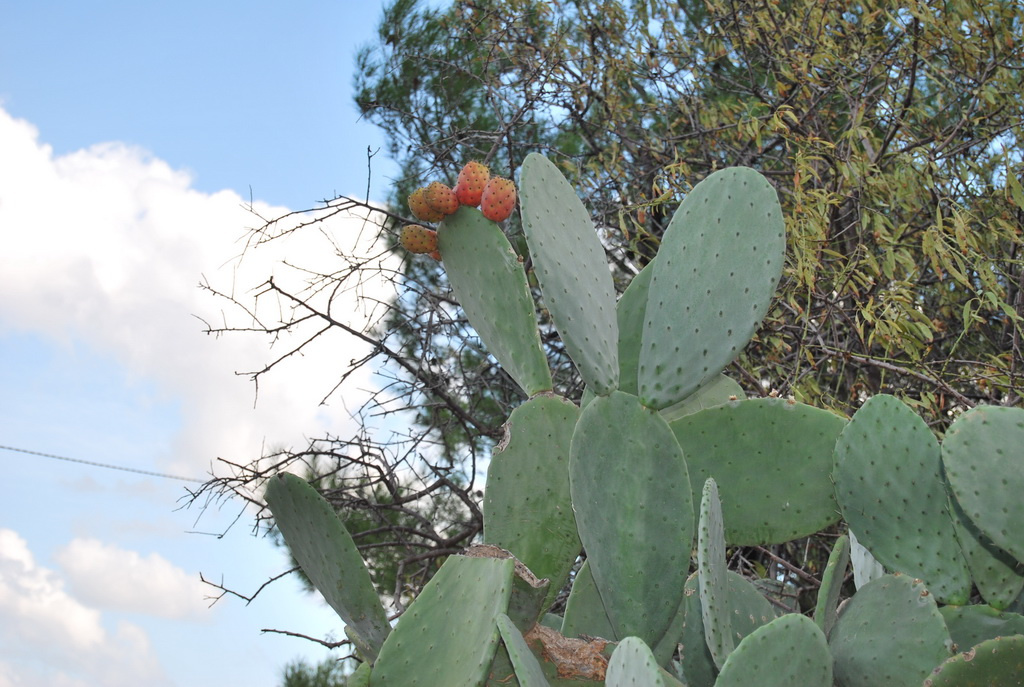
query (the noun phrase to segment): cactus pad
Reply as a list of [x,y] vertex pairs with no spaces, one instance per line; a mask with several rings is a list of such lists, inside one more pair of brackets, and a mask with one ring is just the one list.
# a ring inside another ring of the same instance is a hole
[[969,606],[946,606],[940,609],[952,639],[958,651],[964,651],[980,642],[1000,636],[1024,635],[1024,616],[1016,613],[1001,611],[986,605],[971,605]]
[[832,687],[832,660],[824,634],[814,622],[801,614],[786,614],[757,629],[741,641],[724,663],[714,687],[748,687],[755,684],[761,687],[788,687],[799,685],[806,687]]
[[840,615],[829,637],[835,680],[838,687],[919,687],[932,668],[949,657],[952,642],[933,595],[920,582],[905,575],[886,575],[865,585],[850,600]]
[[979,593],[988,604],[998,609],[1006,609],[1024,591],[1024,564],[1014,558],[1004,550],[994,544],[964,513],[961,506],[954,498],[950,504],[956,534],[973,580]]
[[835,446],[835,493],[844,517],[863,545],[888,569],[922,578],[932,593],[943,603],[964,604],[970,595],[970,575],[955,534],[943,478],[939,444],[923,420],[904,403],[892,396],[878,395],[868,400],[857,412],[842,432]]
[[517,678],[520,687],[549,687],[548,683],[537,659],[531,651],[519,630],[508,616],[504,614],[500,614],[497,619],[497,625]]
[[985,687],[1019,685],[1024,684],[1024,635],[1014,635],[984,641],[965,652],[950,658],[936,668],[933,673],[923,682],[923,687]]
[[722,405],[731,401],[744,400],[746,396],[742,388],[737,382],[723,374],[719,374],[706,383],[685,399],[678,403],[661,410],[662,416],[670,423],[697,412]]
[[497,619],[507,608],[511,593],[514,564],[512,559],[453,556],[448,558],[403,615],[383,646],[372,672],[372,686],[377,687],[449,687],[453,685],[482,685],[488,674],[498,645]]
[[1024,562],[1024,509],[1024,458],[1024,409],[992,406],[979,406],[958,417],[945,436],[942,449],[942,457],[950,487],[967,517],[994,543],[1019,561]]
[[735,646],[735,639],[731,630],[731,620],[728,608],[728,597],[723,516],[717,486],[713,478],[707,478],[703,485],[697,537],[698,578],[700,593],[702,618],[707,645],[716,666],[721,667]]
[[523,225],[545,304],[569,354],[586,384],[599,395],[606,395],[618,387],[618,331],[613,283],[606,256],[589,214],[573,188],[554,164],[538,153],[530,153],[524,161],[519,175]]
[[838,520],[837,507],[831,475],[833,450],[836,440],[846,423],[839,417],[826,411],[790,401],[767,398],[732,402],[685,416],[670,424],[685,453],[693,485],[701,485],[709,476],[716,480],[722,502],[726,542],[735,545],[781,543],[817,532]]
[[576,575],[567,601],[560,633],[567,637],[579,637],[583,635],[602,638],[613,641],[619,639],[609,620],[592,574],[589,561],[584,561]]
[[685,460],[668,424],[655,412],[643,407],[635,396],[613,391],[609,396],[598,397],[583,410],[572,439],[570,466],[570,486],[577,524],[597,587],[617,637],[638,636],[650,646],[656,645],[667,631],[680,603],[688,568],[694,528],[692,498]]
[[552,388],[552,383],[546,357],[541,345],[534,308],[523,265],[499,227],[474,208],[462,207],[442,222],[438,230],[439,248],[455,295],[473,326],[490,352],[529,396]]
[[621,641],[615,649],[608,664],[605,683],[607,687],[634,687],[640,685],[647,687],[666,687],[658,665],[651,650],[643,641],[636,637],[627,637]]
[[[699,590],[699,572],[695,572],[687,580],[684,595],[684,628],[680,642],[682,646],[682,661],[684,672],[691,687],[712,687],[717,673],[717,667],[707,645],[702,616],[702,607]],[[770,602],[748,580],[736,573],[726,570],[726,598],[730,631],[735,643],[740,643],[748,634],[776,618],[776,613]]]
[[489,466],[483,506],[484,518],[484,541],[509,550],[536,575],[550,580],[548,606],[562,587],[582,547],[573,514],[569,488],[569,456],[571,439],[580,411],[572,402],[554,395],[538,395],[519,406],[512,413],[505,427],[505,438],[495,450]]
[[278,527],[295,559],[312,583],[347,625],[347,629],[368,662],[374,660],[391,630],[386,614],[371,581],[369,574],[352,538],[335,511],[305,480],[289,473],[280,473],[271,478],[267,486],[265,497]]
[[830,554],[818,593],[814,616],[814,620],[827,638],[835,623],[837,616],[837,608],[843,583],[850,560],[850,543],[848,535],[842,535],[836,541]]
[[785,244],[785,228],[777,193],[764,177],[752,169],[739,167],[721,170],[707,177],[688,193],[667,228],[653,266],[638,371],[640,398],[646,406],[660,409],[679,402],[716,375],[739,354],[763,319],[782,273]]
[[636,395],[638,388],[637,376],[649,287],[653,272],[652,263],[648,263],[631,281],[619,299],[616,308],[619,340],[618,351],[620,369],[619,382],[619,390]]

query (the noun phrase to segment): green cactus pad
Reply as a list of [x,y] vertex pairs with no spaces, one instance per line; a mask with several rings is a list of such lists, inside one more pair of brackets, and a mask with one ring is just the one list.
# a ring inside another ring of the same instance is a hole
[[1005,609],[1019,597],[1024,587],[1024,564],[996,545],[969,519],[955,499],[951,499],[950,506],[956,534],[973,580],[979,593],[986,602],[997,609]]
[[923,687],[984,687],[1020,685],[1024,684],[1024,635],[1016,635],[987,640],[973,647],[968,651],[950,658],[936,668],[933,672],[923,683]]
[[578,637],[583,636],[598,637],[613,641],[619,639],[609,620],[592,574],[589,559],[582,564],[576,575],[568,598],[560,632],[567,637]]
[[1001,636],[1024,635],[1024,616],[1016,613],[1001,611],[986,605],[971,605],[969,606],[945,606],[940,609],[952,639],[958,651],[963,651],[983,641]]
[[605,395],[617,388],[619,371],[617,325],[614,287],[606,256],[590,215],[572,187],[555,165],[539,153],[531,153],[524,159],[520,175],[520,191],[523,225],[545,304],[570,356],[584,381],[599,395]]
[[345,683],[345,687],[369,687],[371,674],[371,664],[363,662],[357,668],[347,679]]
[[846,422],[841,418],[826,411],[783,399],[766,398],[732,402],[685,416],[670,425],[685,453],[693,485],[700,485],[709,477],[714,477],[720,491],[727,542],[732,545],[776,544],[812,534],[839,520],[831,476],[833,447]]
[[971,586],[969,571],[956,538],[942,474],[941,454],[938,442],[925,423],[911,408],[893,396],[877,395],[868,400],[857,412],[842,432],[835,446],[835,494],[845,519],[860,541],[887,569],[912,575],[923,579],[933,594],[943,603],[962,604],[968,600]]
[[837,618],[837,608],[842,587],[850,559],[850,542],[848,536],[842,535],[836,540],[826,566],[818,593],[814,617],[815,621],[827,638]]
[[686,607],[685,601],[681,601],[675,615],[662,639],[651,649],[659,665],[666,668],[670,667],[675,653],[684,631]]
[[741,641],[727,659],[715,683],[715,687],[748,687],[755,684],[761,687],[791,687],[796,684],[805,687],[832,687],[832,660],[825,637],[820,628],[807,617],[797,614],[786,614],[759,628]]
[[997,546],[1005,550],[1018,561],[1024,561],[1024,453],[1024,409],[992,406],[979,406],[958,417],[945,436],[942,449],[942,457],[950,487],[967,517]]
[[517,678],[520,687],[550,687],[537,659],[531,651],[519,630],[507,615],[501,613],[497,619],[497,625]]
[[865,585],[846,604],[829,637],[835,679],[837,687],[919,687],[932,668],[950,656],[952,642],[933,595],[917,580],[905,575],[886,575]]
[[372,673],[372,686],[377,687],[450,687],[454,685],[482,685],[487,678],[498,643],[497,619],[507,608],[511,592],[514,563],[512,559],[469,557],[454,555],[449,557],[405,612],[383,646]]
[[692,497],[684,456],[667,423],[655,412],[643,407],[635,396],[613,391],[609,396],[598,397],[583,410],[571,443],[570,486],[579,533],[606,611],[618,637],[637,636],[653,647],[662,639],[678,609],[689,564],[694,528]]
[[631,281],[619,299],[616,308],[619,338],[618,349],[620,370],[619,381],[619,390],[635,395],[638,391],[637,380],[640,353],[650,281],[653,273],[652,263],[648,263]]
[[572,402],[554,395],[537,395],[514,409],[505,426],[505,437],[493,454],[488,470],[483,506],[484,522],[484,541],[509,550],[536,575],[551,580],[545,609],[562,588],[582,547],[577,531],[569,490],[569,457],[571,440],[580,411]]
[[627,637],[621,641],[615,649],[608,664],[605,683],[607,687],[636,687],[640,685],[647,687],[665,687],[665,682],[662,678],[662,672],[650,648],[640,639],[636,637]]
[[703,622],[706,643],[716,666],[721,667],[735,646],[735,639],[731,630],[731,619],[728,607],[728,596],[723,515],[716,482],[713,478],[707,478],[703,485],[697,539],[698,578]]
[[753,169],[737,167],[722,170],[707,177],[689,192],[667,228],[653,266],[638,372],[640,398],[647,406],[660,409],[679,402],[716,375],[737,356],[750,339],[766,313],[782,272],[785,244],[785,228],[777,194],[765,178]]
[[[713,687],[718,670],[707,644],[702,617],[702,608],[699,589],[699,572],[695,572],[687,580],[684,595],[684,626],[681,639],[683,671],[690,687]],[[740,643],[747,635],[776,618],[776,613],[770,602],[747,579],[731,571],[726,571],[726,596],[731,633],[735,643]]]
[[684,623],[683,632],[679,642],[681,646],[681,661],[683,672],[690,687],[713,687],[718,670],[707,644],[702,616],[702,607],[699,589],[699,571],[689,576],[684,589]]
[[562,616],[554,613],[545,613],[538,622],[540,624],[557,631],[561,630],[564,620]]
[[265,498],[277,525],[292,554],[308,578],[347,625],[347,629],[367,661],[373,662],[392,629],[355,543],[334,509],[304,480],[290,473],[279,473],[270,479],[265,492]]
[[472,325],[490,352],[529,396],[553,388],[546,356],[541,345],[533,302],[522,263],[497,224],[483,217],[479,210],[464,206],[443,221],[438,230],[439,248],[452,289]]
[[731,401],[743,400],[747,397],[741,386],[735,381],[723,374],[719,374],[682,401],[660,411],[663,417],[670,423],[697,412],[726,404]]
[[509,551],[490,544],[476,544],[465,549],[461,555],[468,557],[511,559],[514,563],[513,585],[506,613],[521,631],[528,631],[544,614],[544,609],[548,606],[543,603],[547,595],[549,585],[547,579],[539,579]]

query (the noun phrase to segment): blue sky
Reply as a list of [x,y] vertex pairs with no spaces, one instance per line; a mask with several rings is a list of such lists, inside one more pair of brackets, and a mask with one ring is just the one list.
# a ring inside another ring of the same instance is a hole
[[[378,130],[359,119],[351,99],[354,50],[373,36],[382,2],[40,2],[0,1],[0,375],[0,445],[203,479],[219,457],[246,464],[268,446],[301,445],[305,438],[352,427],[346,409],[373,378],[357,377],[351,390],[320,407],[342,363],[359,350],[336,338],[263,381],[256,406],[252,382],[236,373],[270,360],[269,342],[252,337],[205,337],[197,315],[217,320],[222,306],[196,287],[201,278],[243,294],[271,273],[285,281],[282,259],[329,267],[333,258],[326,234],[358,251],[359,218],[339,218],[321,234],[300,236],[239,260],[246,228],[256,223],[243,206],[251,196],[265,217],[307,207],[336,193],[363,196],[367,181],[366,149],[384,146]],[[329,654],[307,641],[259,632],[268,627],[324,637],[342,630],[332,612],[289,580],[274,584],[249,605],[229,597],[210,607],[199,573],[247,593],[286,568],[284,554],[251,533],[251,517],[229,529],[242,505],[231,501],[206,509],[181,509],[185,483],[0,450],[6,495],[0,504],[0,686],[277,685],[283,664],[299,656],[318,659]],[[383,200],[395,168],[382,152],[374,159],[371,199]],[[386,295],[386,285],[369,285],[375,295]],[[365,315],[352,303],[353,324]]]

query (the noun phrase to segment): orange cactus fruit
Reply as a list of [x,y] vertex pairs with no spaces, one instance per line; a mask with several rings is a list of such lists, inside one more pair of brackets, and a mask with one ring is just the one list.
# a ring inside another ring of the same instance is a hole
[[410,252],[420,254],[431,254],[437,251],[438,246],[437,239],[437,235],[435,231],[420,225],[407,225],[402,228],[399,238],[399,242],[404,248]]
[[511,180],[499,177],[492,177],[485,186],[480,198],[480,208],[482,213],[486,218],[496,222],[504,221],[512,214],[516,201],[516,192],[515,185]]
[[465,165],[458,175],[457,182],[454,188],[454,192],[460,204],[475,207],[479,206],[484,188],[490,178],[490,172],[487,166],[475,161],[471,161]]
[[424,196],[427,203],[432,210],[440,212],[444,217],[453,213],[459,208],[459,202],[455,194],[451,188],[440,182],[435,181],[429,184],[426,188]]
[[420,187],[408,196],[408,204],[411,212],[419,220],[427,222],[438,222],[446,215],[433,209],[428,202],[426,196],[428,188],[424,187]]

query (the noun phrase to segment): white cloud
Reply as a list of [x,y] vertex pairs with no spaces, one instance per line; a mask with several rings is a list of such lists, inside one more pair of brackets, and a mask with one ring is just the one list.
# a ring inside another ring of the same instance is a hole
[[92,538],[77,538],[55,554],[55,558],[76,597],[92,606],[105,609],[146,614],[172,619],[187,618],[202,620],[211,619],[203,596],[208,594],[208,588],[200,582],[197,575],[190,575],[155,552],[143,557],[137,552],[123,549]]
[[[217,288],[234,289],[244,298],[269,275],[297,289],[299,274],[282,266],[283,258],[327,273],[344,268],[333,245],[369,252],[363,218],[345,215],[242,254],[245,228],[259,223],[235,192],[199,193],[190,187],[190,177],[139,149],[115,143],[101,144],[60,157],[39,141],[35,128],[0,111],[0,293],[0,322],[62,341],[82,341],[101,353],[114,356],[136,378],[156,383],[163,393],[180,401],[183,427],[163,465],[153,465],[148,455],[135,467],[203,475],[217,456],[244,464],[257,457],[265,445],[302,444],[305,436],[344,432],[350,423],[340,395],[326,408],[318,405],[347,363],[368,350],[344,335],[329,335],[261,380],[256,408],[253,383],[234,372],[258,370],[286,345],[253,335],[204,336],[197,314],[216,326],[224,305],[196,287],[204,274]],[[332,314],[361,328],[368,317],[349,292],[333,303]],[[280,305],[266,296],[258,304],[258,314],[275,323]],[[387,299],[394,289],[384,282],[363,285],[373,295]],[[284,213],[285,209],[256,204],[254,210],[267,219]],[[348,383],[349,394],[373,385],[365,374]]]
[[103,640],[105,634],[100,623],[100,613],[79,603],[64,591],[62,581],[51,571],[37,567],[26,542],[11,530],[3,529],[0,533],[0,614],[15,621],[2,623],[9,642],[16,635],[30,642],[50,641],[84,650],[95,649]]
[[37,564],[25,540],[12,530],[0,528],[0,685],[36,686],[51,685],[117,687],[142,684],[153,685],[168,684],[163,670],[154,656],[147,636],[141,628],[123,621],[116,623],[116,631],[110,632],[105,626],[101,612],[84,604],[66,591],[64,582],[56,572]]

